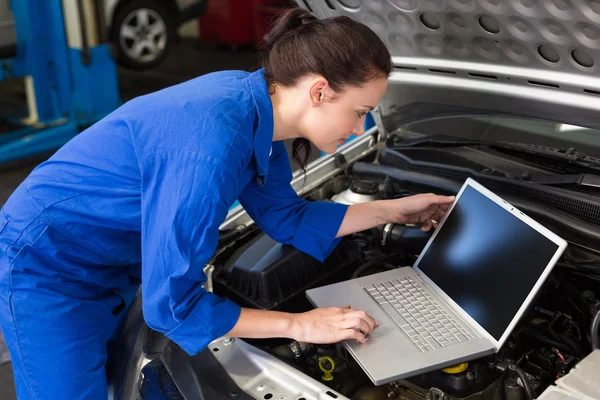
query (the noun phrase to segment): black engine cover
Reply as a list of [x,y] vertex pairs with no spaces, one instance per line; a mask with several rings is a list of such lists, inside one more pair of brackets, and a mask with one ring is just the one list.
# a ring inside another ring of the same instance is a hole
[[223,266],[215,266],[213,277],[213,290],[216,294],[228,297],[241,306],[271,310],[284,310],[288,312],[298,312],[307,311],[313,308],[306,298],[304,292],[308,289],[348,278],[362,263],[360,249],[350,239],[344,238],[323,263],[291,246],[278,243],[261,233],[234,253]]

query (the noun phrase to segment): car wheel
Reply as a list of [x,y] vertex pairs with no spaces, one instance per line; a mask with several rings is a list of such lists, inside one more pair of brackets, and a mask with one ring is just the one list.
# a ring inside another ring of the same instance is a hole
[[134,0],[125,4],[116,10],[111,28],[111,38],[117,50],[119,64],[138,69],[146,69],[154,67],[161,63],[167,56],[174,41],[175,24],[173,14],[161,3],[151,0]]

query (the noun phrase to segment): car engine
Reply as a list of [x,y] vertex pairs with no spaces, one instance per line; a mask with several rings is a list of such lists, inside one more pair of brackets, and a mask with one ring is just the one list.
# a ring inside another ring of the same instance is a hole
[[[342,345],[316,345],[283,339],[247,340],[251,344],[260,348],[347,397],[358,400],[377,399],[498,399],[517,400],[534,398],[597,347],[600,318],[600,260],[598,251],[584,246],[573,245],[569,247],[503,348],[497,354],[452,367],[375,387]],[[303,312],[313,308],[304,293],[307,289],[398,267],[413,265],[432,234],[422,232],[419,226],[389,224],[344,237],[325,262],[321,262],[289,246],[276,243],[254,226],[223,233],[218,253],[214,260],[213,284],[215,293],[228,297],[244,307],[291,312]],[[391,169],[398,167],[386,152],[379,162],[389,165],[369,164],[369,168],[362,169],[356,165],[308,194],[308,200],[321,200],[352,204],[378,199],[400,198],[421,192],[435,191],[440,194],[453,194],[443,178],[420,182],[395,179]],[[406,177],[420,172],[405,167]],[[478,168],[471,163],[469,167],[472,171]]]

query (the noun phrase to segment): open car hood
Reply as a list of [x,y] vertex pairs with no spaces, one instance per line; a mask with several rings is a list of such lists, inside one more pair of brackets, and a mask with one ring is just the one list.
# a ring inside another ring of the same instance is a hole
[[364,23],[376,32],[388,46],[395,66],[388,89],[378,108],[380,129],[391,131],[403,124],[442,116],[496,114],[553,121],[596,129],[600,127],[600,0],[367,0],[297,0],[298,4],[320,18],[345,15]]

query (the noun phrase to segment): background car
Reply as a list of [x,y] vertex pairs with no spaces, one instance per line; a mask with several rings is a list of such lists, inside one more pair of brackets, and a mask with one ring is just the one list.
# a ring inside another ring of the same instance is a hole
[[[110,39],[115,47],[118,63],[128,67],[138,69],[145,69],[152,68],[161,63],[168,55],[175,41],[177,30],[182,24],[192,19],[200,17],[208,5],[208,0],[103,0],[104,15]],[[16,50],[16,37],[14,24],[10,10],[10,2],[15,0],[0,0],[0,57],[7,57]]]

